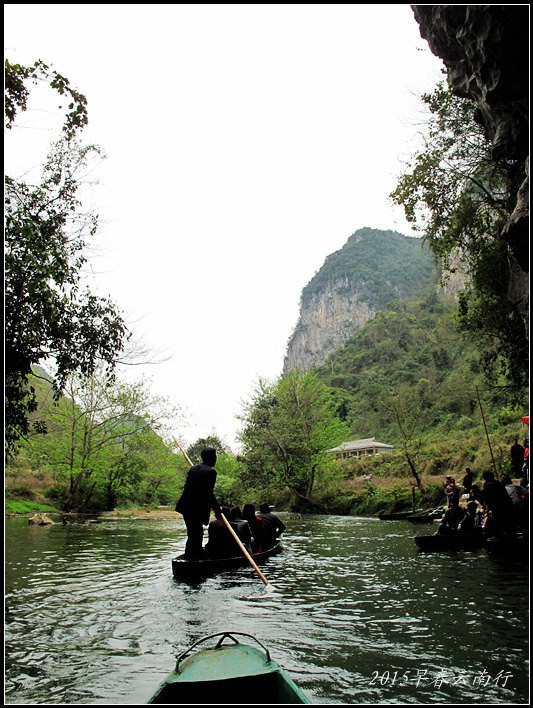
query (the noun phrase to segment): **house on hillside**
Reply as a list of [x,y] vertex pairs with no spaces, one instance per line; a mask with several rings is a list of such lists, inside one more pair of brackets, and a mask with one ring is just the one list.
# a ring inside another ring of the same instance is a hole
[[356,440],[343,443],[339,446],[328,450],[327,452],[333,455],[338,459],[346,459],[354,457],[359,458],[393,451],[394,446],[376,441],[375,438]]

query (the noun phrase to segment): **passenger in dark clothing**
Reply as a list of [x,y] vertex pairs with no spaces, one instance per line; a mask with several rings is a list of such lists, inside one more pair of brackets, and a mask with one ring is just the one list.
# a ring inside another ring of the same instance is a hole
[[[253,539],[249,523],[242,518],[242,513],[238,507],[231,508],[229,520],[232,527],[248,552],[252,554],[252,547]],[[243,555],[241,550],[236,543],[237,555]]]
[[470,468],[466,468],[465,471],[466,473],[464,477],[462,482],[463,490],[465,494],[469,494],[473,484],[474,474]]
[[183,515],[187,530],[187,540],[185,550],[185,557],[194,561],[203,557],[202,543],[203,539],[203,526],[209,523],[210,509],[214,511],[216,518],[220,518],[220,508],[214,494],[214,488],[217,474],[214,468],[217,459],[216,452],[213,448],[207,448],[201,451],[202,464],[195,465],[189,470],[182,494],[176,505],[175,510]]
[[255,506],[252,504],[245,504],[242,513],[243,517],[249,524],[253,539],[253,549],[254,553],[259,553],[266,549],[265,542],[266,535],[264,529],[265,523],[255,511]]
[[511,461],[513,473],[514,476],[519,477],[522,475],[522,470],[524,462],[524,458],[525,450],[523,446],[519,444],[518,439],[516,437],[513,445],[510,450]]
[[434,535],[447,535],[456,533],[456,529],[457,525],[455,520],[454,515],[451,509],[447,509],[445,512],[443,517],[440,522],[436,532]]
[[514,526],[513,511],[513,504],[503,484],[496,480],[492,472],[488,471],[482,475],[485,481],[483,491],[484,502],[487,513],[487,518],[485,528],[487,532],[491,532],[498,535],[513,530]]
[[445,487],[444,491],[447,498],[448,504],[448,509],[455,508],[459,506],[460,496],[460,489],[456,486],[455,481],[451,476],[446,477]]
[[458,531],[465,533],[476,533],[481,531],[481,521],[478,514],[476,502],[472,501],[467,504],[466,512],[463,518],[458,525]]
[[469,501],[474,501],[478,502],[482,506],[484,506],[484,501],[482,492],[478,485],[473,484],[469,494]]
[[271,513],[271,506],[267,503],[262,503],[260,506],[260,511],[259,518],[263,521],[265,538],[264,541],[266,548],[270,548],[274,546],[279,539],[279,536],[286,530],[286,526],[278,517]]
[[[236,556],[236,546],[235,541],[221,517],[210,522],[208,529],[208,542],[205,547],[205,552],[209,558],[228,558]],[[230,510],[223,506],[221,509],[222,514],[229,520]]]
[[523,485],[524,480],[521,480],[521,485],[514,484],[512,480],[508,475],[504,475],[500,481],[504,485],[513,505],[513,521],[518,530],[524,531],[527,527],[528,523],[528,508],[527,504],[528,494],[527,486]]
[[523,443],[524,451],[524,458],[522,470],[521,475],[528,479],[529,473],[529,442],[526,438]]

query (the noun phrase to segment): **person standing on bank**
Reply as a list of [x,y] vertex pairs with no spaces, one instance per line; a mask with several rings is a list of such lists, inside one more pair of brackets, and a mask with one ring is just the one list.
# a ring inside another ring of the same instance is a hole
[[524,462],[524,458],[525,450],[523,446],[518,443],[518,438],[514,438],[514,443],[510,450],[512,472],[515,477],[522,477],[522,469]]
[[214,494],[214,490],[217,474],[214,468],[217,459],[216,450],[212,448],[207,448],[201,451],[202,464],[192,466],[189,471],[182,494],[176,505],[175,510],[183,515],[187,531],[187,540],[185,550],[185,559],[196,560],[203,556],[202,542],[203,538],[203,525],[207,526],[209,522],[210,511],[213,510],[217,519],[221,519],[221,510]]

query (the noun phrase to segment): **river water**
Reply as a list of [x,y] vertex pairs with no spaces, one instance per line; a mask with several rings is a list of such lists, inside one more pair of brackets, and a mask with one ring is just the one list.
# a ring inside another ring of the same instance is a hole
[[180,521],[107,520],[94,524],[30,526],[25,518],[6,519],[6,678],[5,699],[7,704],[144,704],[173,667],[176,655],[204,636],[225,630],[251,633],[270,648],[272,656],[287,671],[313,703],[324,704],[526,704],[528,700],[528,561],[520,554],[483,550],[448,553],[420,553],[412,540],[415,534],[432,533],[435,527],[414,527],[404,521],[387,522],[365,517],[282,516],[287,526],[283,553],[268,560],[262,568],[275,591],[269,594],[252,569],[232,571],[190,585],[173,579],[170,559],[185,546],[185,528]]

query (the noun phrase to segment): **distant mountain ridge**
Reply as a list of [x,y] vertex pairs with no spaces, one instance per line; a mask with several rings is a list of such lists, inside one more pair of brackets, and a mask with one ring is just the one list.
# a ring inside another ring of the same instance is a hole
[[429,287],[437,285],[440,275],[432,256],[419,239],[403,235],[395,231],[374,229],[365,227],[353,233],[342,248],[328,256],[320,269],[302,290],[299,319],[288,343],[283,372],[298,369],[304,371],[322,364],[328,356],[346,343],[356,331],[370,320],[389,303],[395,300],[412,300]]

